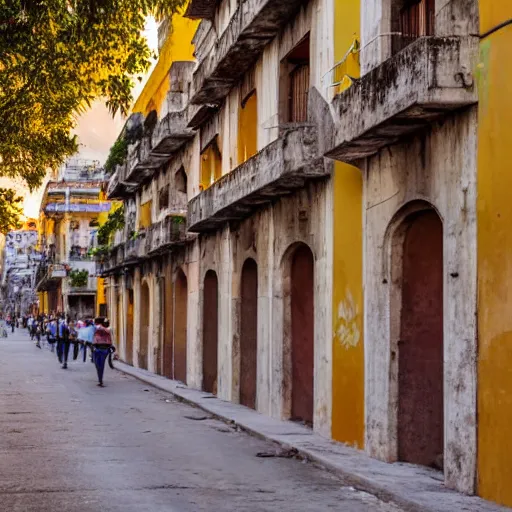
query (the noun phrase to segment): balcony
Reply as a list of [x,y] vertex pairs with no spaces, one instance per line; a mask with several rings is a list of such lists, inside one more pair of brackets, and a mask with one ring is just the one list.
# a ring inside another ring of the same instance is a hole
[[96,256],[96,273],[101,276],[104,277],[115,272],[123,267],[125,256],[125,243],[119,243],[112,248],[107,254],[103,254]]
[[169,112],[158,124],[155,128],[152,138],[152,148],[149,154],[154,158],[164,158],[167,160],[174,153],[195,136],[195,132],[187,127],[188,122],[187,115],[187,110],[177,112]]
[[165,156],[156,156],[151,154],[152,132],[144,135],[141,140],[129,146],[126,165],[126,177],[125,181],[136,187],[144,181],[152,176],[154,172],[162,166],[169,158]]
[[192,18],[198,18],[213,19],[215,12],[216,8],[220,2],[220,0],[191,0],[188,4],[185,16]]
[[333,101],[336,128],[332,148],[325,153],[327,157],[350,163],[375,154],[385,147],[399,142],[403,137],[418,131],[453,111],[477,103],[477,93],[472,74],[478,54],[478,37],[422,37],[411,44],[357,81],[347,90],[335,97]]
[[127,265],[136,263],[143,259],[145,259],[147,254],[147,238],[145,232],[141,232],[136,238],[132,238],[127,241],[124,246],[124,255],[123,264]]
[[89,277],[87,281],[87,285],[83,286],[71,286],[68,282],[63,292],[68,295],[89,295],[96,294],[97,288],[97,277]]
[[172,246],[181,244],[185,242],[187,238],[186,233],[186,223],[184,215],[170,215],[163,220],[154,224],[148,229],[147,236],[147,252],[153,255],[161,252],[165,252]]
[[[213,46],[213,50],[208,52],[202,52],[202,48],[196,49],[198,54],[206,54],[205,58],[200,62],[193,79],[193,89],[191,102],[197,104],[219,104],[222,100],[254,64],[266,45],[270,43],[278,34],[284,24],[291,20],[302,4],[302,0],[247,0],[240,3],[227,28]],[[211,38],[216,36],[212,29],[200,44],[208,46],[212,43]],[[189,15],[195,8],[196,3],[199,11],[199,0],[191,2],[188,8]]]
[[324,165],[323,158],[318,156],[318,144],[317,129],[311,125],[297,125],[284,130],[276,141],[267,146],[253,157],[216,182],[189,202],[188,207],[188,230],[192,232],[204,232],[213,230],[227,221],[240,220],[248,216],[258,208],[280,197],[287,195],[304,186],[306,181],[325,177],[329,175],[329,171]]
[[195,63],[178,61],[172,64],[168,74],[169,90],[160,110],[161,118],[157,119],[155,110],[144,120],[144,132],[141,138],[129,146],[126,164],[125,179],[113,178],[111,186],[113,193],[122,193],[121,186],[131,187],[131,191],[143,182],[152,176],[154,172],[167,163],[172,155],[195,136],[195,132],[188,127],[188,89]]

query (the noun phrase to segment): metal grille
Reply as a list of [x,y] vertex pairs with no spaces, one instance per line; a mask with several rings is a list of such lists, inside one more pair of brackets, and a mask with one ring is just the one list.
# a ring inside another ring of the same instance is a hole
[[310,71],[309,64],[304,64],[296,67],[290,74],[290,122],[305,122],[307,119],[307,109]]

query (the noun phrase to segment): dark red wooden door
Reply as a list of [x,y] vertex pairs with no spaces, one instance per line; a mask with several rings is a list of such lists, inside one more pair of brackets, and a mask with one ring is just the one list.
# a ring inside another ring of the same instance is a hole
[[312,424],[313,420],[314,356],[314,259],[310,249],[303,245],[298,248],[293,256],[291,271],[291,319],[292,351],[292,405],[291,412],[292,419],[299,420]]
[[187,373],[187,295],[188,297],[187,279],[183,271],[179,270],[175,282],[174,333],[174,379],[181,381],[186,383]]
[[243,266],[241,280],[241,318],[240,341],[240,403],[255,410],[256,404],[257,360],[257,298],[258,288],[257,265],[253,259],[248,259]]
[[204,301],[203,308],[203,390],[209,392],[217,394],[217,368],[218,346],[218,282],[216,273],[210,269],[205,276],[203,296]]
[[401,332],[399,344],[399,396],[398,419],[398,460],[429,466],[439,465],[442,459],[444,438],[443,393],[443,232],[441,220],[433,210],[416,214],[406,234],[403,249],[403,269],[401,323]]

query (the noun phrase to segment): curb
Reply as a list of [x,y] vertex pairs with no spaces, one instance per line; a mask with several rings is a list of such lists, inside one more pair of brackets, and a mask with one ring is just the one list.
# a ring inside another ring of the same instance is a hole
[[[235,425],[250,435],[265,441],[274,443],[282,448],[296,450],[298,457],[309,461],[340,478],[348,485],[373,495],[382,501],[398,506],[404,512],[438,512],[442,511],[489,512],[506,511],[511,509],[500,506],[477,497],[464,495],[448,489],[441,483],[429,483],[427,487],[440,487],[435,489],[407,490],[405,485],[394,489],[370,475],[365,476],[364,461],[359,471],[350,470],[322,455],[317,448],[309,449],[299,444],[287,442],[278,436],[267,434],[248,424],[223,414],[204,403],[193,398],[184,396],[187,392],[201,393],[202,397],[214,398],[208,393],[190,389],[183,385],[145,370],[135,368],[117,360],[115,370],[132,377],[163,392],[170,394],[180,402],[188,404],[209,414],[214,418],[231,425]],[[371,459],[376,464],[380,464],[391,469],[394,465],[384,463]],[[214,402],[235,406],[237,405],[219,399]],[[441,496],[445,498],[442,504],[435,499]],[[361,452],[361,458],[367,460],[367,456]],[[428,492],[434,493],[427,497]]]

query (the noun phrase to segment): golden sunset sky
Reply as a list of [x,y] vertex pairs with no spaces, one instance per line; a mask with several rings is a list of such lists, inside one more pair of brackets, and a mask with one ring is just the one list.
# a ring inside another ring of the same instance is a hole
[[[108,155],[110,148],[117,137],[124,124],[125,120],[119,114],[113,119],[104,104],[98,101],[93,105],[91,109],[79,118],[75,132],[79,137],[80,149],[77,158],[97,160],[103,165]],[[26,217],[38,217],[42,194],[48,178],[39,189],[31,193],[21,181],[15,181],[5,178],[0,178],[0,187],[6,187],[15,188],[24,199],[24,213]],[[151,49],[156,52],[158,48],[157,24],[153,18],[148,18],[144,34]],[[134,99],[140,94],[154,66],[155,62],[142,82],[137,82],[133,90]]]

